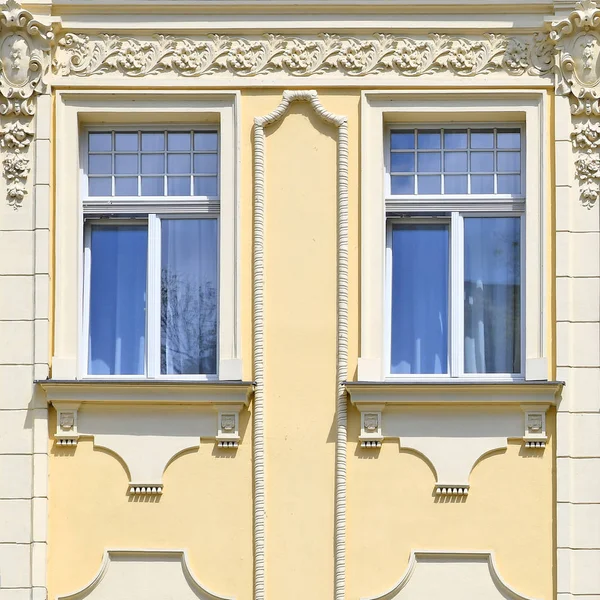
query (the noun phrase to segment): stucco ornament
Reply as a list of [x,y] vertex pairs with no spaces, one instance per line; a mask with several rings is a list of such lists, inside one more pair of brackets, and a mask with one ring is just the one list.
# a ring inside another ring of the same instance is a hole
[[31,13],[21,8],[15,0],[8,0],[0,13],[0,95],[2,99],[0,106],[0,114],[33,115],[35,110],[34,97],[44,92],[44,83],[43,78],[50,66],[50,45],[54,37],[51,27],[33,18]]
[[33,138],[33,132],[28,124],[24,124],[19,121],[9,121],[0,130],[0,146],[8,152],[2,161],[3,169],[3,174],[7,181],[7,203],[16,210],[20,207],[27,192],[26,184],[27,176],[30,170],[29,159],[21,154],[28,149]]
[[271,34],[244,37],[213,35],[192,38],[158,35],[142,39],[126,36],[105,34],[94,36],[78,33],[66,33],[58,40],[52,67],[55,75],[80,77],[118,73],[130,78],[169,73],[185,77],[212,75],[227,75],[250,77],[271,74],[298,77],[333,74],[346,77],[357,77],[383,73],[411,76],[447,72],[462,77],[503,71],[511,75],[549,75],[553,68],[553,47],[544,34],[515,38],[497,34],[489,34],[476,38],[432,34],[418,38],[408,38],[387,34],[359,37],[324,34],[302,37]]

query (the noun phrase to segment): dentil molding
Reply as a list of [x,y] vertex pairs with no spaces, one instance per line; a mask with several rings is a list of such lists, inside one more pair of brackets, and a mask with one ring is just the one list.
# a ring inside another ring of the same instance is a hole
[[210,591],[195,578],[189,566],[189,560],[185,550],[126,549],[120,550],[105,550],[100,569],[94,578],[80,590],[64,596],[58,596],[56,600],[112,600],[116,598],[140,597],[146,600],[161,600],[165,598],[176,598],[180,600],[234,600],[230,597],[222,596]]

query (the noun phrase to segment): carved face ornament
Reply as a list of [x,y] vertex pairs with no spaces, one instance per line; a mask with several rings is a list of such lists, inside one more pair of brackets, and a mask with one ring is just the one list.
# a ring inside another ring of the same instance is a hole
[[0,52],[4,75],[8,83],[15,86],[20,87],[28,83],[31,63],[31,51],[27,40],[21,36],[16,34],[8,36],[4,41]]
[[365,431],[371,432],[375,432],[378,428],[379,424],[379,419],[377,414],[370,413],[364,415],[364,427]]

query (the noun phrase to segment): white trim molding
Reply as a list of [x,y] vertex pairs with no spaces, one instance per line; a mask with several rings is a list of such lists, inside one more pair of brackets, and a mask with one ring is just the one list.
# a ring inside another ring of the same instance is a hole
[[185,550],[126,549],[105,550],[99,571],[91,581],[80,589],[68,595],[58,596],[55,600],[82,600],[86,598],[93,600],[109,600],[115,597],[142,597],[146,598],[175,597],[179,600],[233,600],[233,598],[216,594],[200,583],[193,574],[189,566],[189,559]]
[[191,384],[151,382],[142,385],[130,382],[84,383],[46,381],[41,384],[49,401],[57,411],[57,426],[54,438],[57,446],[73,448],[83,439],[93,439],[94,447],[104,448],[120,458],[125,465],[130,479],[128,485],[129,495],[163,493],[163,474],[168,465],[182,452],[199,447],[201,439],[214,440],[218,448],[237,448],[240,441],[239,414],[248,405],[252,384],[245,382],[239,384],[229,383]]
[[491,600],[533,600],[519,593],[506,582],[499,573],[494,553],[490,551],[429,551],[419,550],[411,552],[408,568],[400,580],[388,591],[380,595],[364,598],[360,600],[402,600],[409,598],[447,598],[451,600],[462,598],[485,598]]
[[524,315],[522,330],[524,336],[524,376],[526,380],[547,380],[549,376],[547,318],[549,308],[547,293],[547,223],[550,218],[547,181],[550,165],[549,147],[546,141],[548,105],[548,95],[542,90],[405,90],[370,90],[362,92],[361,107],[361,343],[358,364],[358,381],[394,380],[387,373],[386,300],[385,296],[386,256],[385,155],[387,124],[438,123],[524,123],[525,186]]
[[434,491],[437,495],[467,496],[470,488],[469,481],[471,471],[484,456],[507,448],[509,440],[521,440],[526,449],[544,450],[547,441],[546,426],[546,411],[555,404],[562,388],[561,382],[504,385],[384,384],[347,383],[351,401],[361,413],[361,430],[359,441],[363,448],[379,448],[385,440],[398,440],[401,448],[413,449],[432,466],[436,476]]
[[347,117],[336,115],[324,109],[315,90],[288,90],[283,93],[282,102],[270,113],[254,120],[254,354],[255,389],[254,406],[254,525],[255,561],[254,600],[264,600],[265,594],[265,393],[264,372],[264,251],[265,187],[265,127],[283,118],[292,103],[298,101],[308,102],[319,118],[338,128],[337,161],[337,374],[335,492],[335,561],[334,592],[335,600],[343,600],[345,596],[346,552],[346,460],[347,428],[347,398],[345,384],[348,366],[348,132]]

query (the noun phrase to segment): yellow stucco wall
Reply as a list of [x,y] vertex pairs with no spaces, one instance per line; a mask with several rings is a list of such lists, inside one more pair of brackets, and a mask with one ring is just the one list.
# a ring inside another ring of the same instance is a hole
[[[265,341],[267,528],[267,591],[269,598],[332,598],[333,584],[336,304],[336,129],[319,121],[306,104],[295,104],[283,121],[266,129],[266,308]],[[348,436],[347,598],[351,600],[387,591],[404,574],[411,549],[460,550],[494,550],[502,577],[522,593],[550,600],[553,592],[553,415],[547,415],[551,441],[543,454],[526,454],[517,442],[477,463],[471,475],[471,490],[466,501],[440,502],[432,495],[434,479],[430,466],[420,457],[387,442],[377,454],[358,449],[359,412],[350,406]],[[57,452],[50,438],[49,599],[85,586],[97,572],[104,548],[188,548],[193,573],[209,589],[244,600],[252,598],[252,444],[251,409],[242,412],[243,441],[233,458],[206,442],[176,458],[164,471],[165,492],[159,501],[132,501],[127,494],[127,473],[117,458],[83,440],[74,451]],[[241,261],[242,341],[245,379],[252,378],[252,118],[269,113],[280,103],[282,90],[243,91],[241,110]],[[359,145],[360,91],[318,91],[325,109],[349,117],[349,379],[354,379],[359,345],[360,166]],[[55,413],[51,410],[50,433],[55,430]]]

